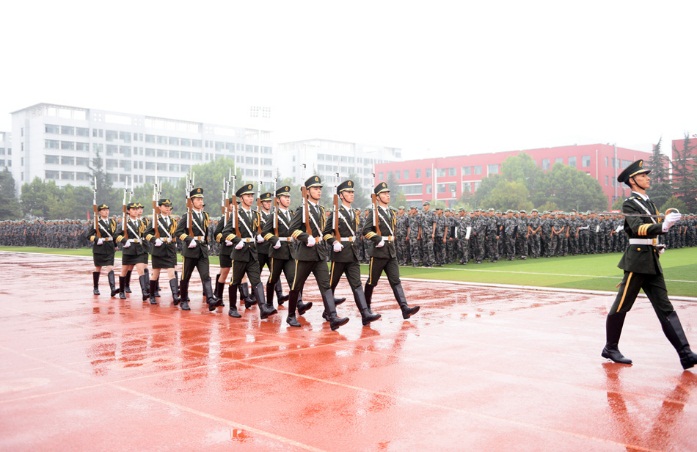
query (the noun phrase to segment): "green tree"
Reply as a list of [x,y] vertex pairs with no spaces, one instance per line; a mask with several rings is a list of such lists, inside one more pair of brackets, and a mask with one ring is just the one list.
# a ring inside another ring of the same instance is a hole
[[532,202],[530,201],[528,191],[523,182],[519,181],[512,181],[501,179],[489,194],[482,202],[486,205],[502,211],[510,209],[517,210],[523,209],[528,210],[533,208]]
[[[399,184],[394,176],[393,172],[389,172],[387,180],[387,185],[390,190],[391,199],[390,201],[390,205],[395,208],[399,207],[400,205],[406,207],[407,202],[406,197],[403,192]],[[370,194],[374,193],[371,187]]]
[[664,213],[669,208],[677,209],[679,212],[686,213],[687,211],[687,206],[683,200],[674,195],[667,200],[660,208],[660,212]]
[[26,183],[22,186],[21,199],[22,208],[26,215],[39,218],[48,219],[52,219],[50,213],[52,206],[56,205],[60,200],[60,190],[56,185],[55,181],[42,182],[37,176],[31,183]]
[[672,190],[669,172],[669,158],[661,153],[661,149],[662,137],[654,147],[652,153],[648,166],[651,168],[651,183],[650,194],[651,198],[656,205],[661,205],[665,203],[667,199],[672,196]]
[[476,208],[483,209],[485,210],[495,206],[490,206],[485,204],[484,202],[497,185],[503,178],[500,174],[496,174],[484,178],[481,182],[479,187],[476,192],[474,196],[474,204]]
[[607,201],[598,182],[583,171],[558,163],[553,166],[552,170],[545,174],[539,184],[539,191],[533,199],[538,208],[542,208],[546,204],[553,205],[557,208],[568,211],[574,209],[578,211],[584,211],[588,210],[603,211],[607,208]]
[[15,182],[13,177],[6,166],[0,174],[0,220],[9,220],[22,218],[22,213],[19,202],[15,194]]
[[697,145],[692,144],[693,140],[690,139],[690,135],[686,133],[684,139],[682,149],[673,145],[673,152],[674,158],[672,162],[672,169],[674,193],[681,199],[685,206],[685,212],[692,212],[697,211],[697,163]]

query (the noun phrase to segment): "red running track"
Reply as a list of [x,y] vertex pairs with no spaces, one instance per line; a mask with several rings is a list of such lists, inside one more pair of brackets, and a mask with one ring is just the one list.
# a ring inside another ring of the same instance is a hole
[[[0,450],[159,450],[163,449],[308,450],[695,450],[694,428],[697,424],[696,371],[683,371],[648,302],[641,298],[628,316],[620,349],[635,361],[633,367],[607,363],[599,356],[604,342],[604,318],[613,295],[486,287],[465,284],[407,281],[403,283],[410,305],[421,304],[421,312],[404,322],[385,279],[375,291],[373,309],[384,317],[366,328],[350,299],[338,309],[352,320],[334,333],[321,318],[321,302],[317,288],[307,288],[304,299],[317,302],[301,321],[303,328],[286,327],[284,307],[269,320],[259,321],[257,307],[244,311],[242,319],[230,319],[226,311],[211,315],[201,303],[198,279],[192,282],[192,312],[174,309],[165,283],[158,307],[142,303],[136,277],[132,297],[124,302],[108,296],[106,277],[102,277],[102,296],[91,295],[91,259],[0,252]],[[697,342],[697,303],[693,300],[673,301],[689,338]],[[349,287],[342,281],[336,294],[350,295]]]

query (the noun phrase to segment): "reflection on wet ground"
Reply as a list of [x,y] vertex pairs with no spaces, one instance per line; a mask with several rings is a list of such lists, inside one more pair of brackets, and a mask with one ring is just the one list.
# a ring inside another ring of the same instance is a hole
[[[371,308],[384,317],[364,328],[345,281],[338,286],[336,294],[350,298],[337,309],[351,321],[333,333],[321,317],[321,299],[316,288],[306,287],[305,299],[316,304],[301,320],[302,328],[287,328],[284,307],[269,320],[259,320],[257,307],[242,311],[242,319],[229,319],[226,308],[212,314],[202,305],[198,279],[192,281],[192,312],[183,312],[172,306],[168,287],[163,287],[159,306],[143,305],[137,285],[128,301],[109,297],[104,276],[101,296],[91,295],[91,259],[0,253],[1,289],[0,342],[0,448],[8,450],[62,448],[78,449],[177,448],[249,449],[378,450],[554,449],[575,450],[664,449],[693,450],[692,432],[697,422],[697,404],[691,397],[697,386],[694,370],[683,372],[647,301],[639,299],[626,323],[621,350],[635,361],[633,367],[605,363],[599,355],[604,341],[604,316],[613,296],[405,280],[403,284],[409,304],[423,307],[412,319],[404,321],[385,279],[376,289]],[[676,301],[688,337],[697,342],[697,302]]]

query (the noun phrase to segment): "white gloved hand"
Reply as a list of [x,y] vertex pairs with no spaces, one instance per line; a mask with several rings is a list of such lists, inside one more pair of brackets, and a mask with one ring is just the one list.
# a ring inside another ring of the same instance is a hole
[[195,238],[193,239],[192,239],[188,246],[188,248],[195,248],[197,244],[197,242]]
[[103,238],[99,238],[97,242],[97,245],[102,245],[104,243],[104,239]]
[[677,212],[673,212],[666,215],[663,224],[663,232],[665,232],[669,230],[672,226],[680,220],[682,216],[681,213]]
[[307,243],[306,245],[309,247],[313,247],[314,246],[316,242],[314,237],[312,236],[308,236]]
[[382,240],[376,245],[376,248],[379,248],[384,247],[385,243],[384,239],[380,239]]
[[233,242],[228,240],[226,240],[225,243],[226,247],[227,245],[228,247],[233,245]]
[[239,241],[235,247],[236,250],[240,250],[244,247],[245,243],[246,242],[242,241],[243,240]]
[[155,242],[155,246],[158,247],[160,247],[163,243],[163,241],[159,238],[157,238]]
[[264,239],[259,233],[256,237],[257,244],[258,243],[263,243],[264,241]]
[[279,249],[282,245],[280,241],[277,241],[275,245],[273,245],[274,250],[275,249]]
[[338,253],[341,252],[344,247],[339,241],[335,241],[333,245],[333,251]]
[[123,248],[129,248],[131,245],[132,240],[131,239],[127,239],[126,243],[123,246]]

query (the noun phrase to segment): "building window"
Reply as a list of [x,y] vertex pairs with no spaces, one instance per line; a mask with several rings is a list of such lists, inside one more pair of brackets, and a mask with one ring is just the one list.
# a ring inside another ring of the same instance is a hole
[[453,166],[453,168],[448,168],[448,175],[451,176],[455,176],[456,174],[456,170]]
[[119,132],[119,138],[125,142],[126,143],[130,143],[131,141],[131,133],[127,132]]
[[488,173],[486,174],[498,174],[499,171],[498,166],[497,164],[489,164],[488,166],[487,164],[487,169]]
[[61,134],[64,135],[75,135],[74,128],[75,127],[67,126],[61,126]]
[[430,168],[426,168],[425,173],[425,177],[430,178],[431,176],[431,170]]
[[582,156],[582,167],[586,168],[590,167],[591,161],[591,157],[589,156]]
[[105,136],[106,141],[110,141],[108,142],[115,141],[118,137],[118,132],[116,131],[111,130],[107,130]]
[[550,161],[548,158],[544,158],[542,161],[542,169],[544,170],[548,170],[550,167]]
[[606,175],[605,178],[605,186],[608,186],[609,184],[609,176]]
[[68,150],[74,150],[75,148],[75,142],[61,141],[61,149]]
[[564,161],[563,157],[559,157],[555,158],[555,163],[559,163],[563,164],[564,162]]
[[48,149],[59,149],[60,145],[60,142],[56,140],[45,140],[45,147]]
[[409,170],[404,170],[403,174],[403,178],[405,179],[409,179]]
[[89,137],[89,130],[88,128],[76,127],[76,135],[79,136],[85,137]]
[[466,167],[462,167],[462,174],[465,175],[471,175],[471,167],[469,166],[464,166]]
[[58,134],[59,134],[60,130],[59,126],[55,125],[47,124],[45,126],[45,133]]
[[64,165],[73,165],[75,164],[75,160],[74,157],[64,156],[61,159],[61,164]]
[[426,192],[427,194],[431,194],[432,192],[432,185],[428,184],[430,185],[426,185]]
[[59,164],[60,161],[58,156],[50,155],[45,155],[45,163],[48,164]]
[[416,169],[415,172],[415,178],[421,178],[421,169]]
[[59,176],[59,172],[57,171],[45,171],[45,178],[48,180],[58,180]]
[[605,167],[608,167],[609,165],[609,160],[608,156],[605,156],[604,161],[605,159]]
[[574,155],[573,157],[569,157],[568,164],[571,167],[576,168],[576,159],[577,159]]
[[481,175],[482,173],[482,166],[480,165],[475,165],[474,168],[474,174],[477,175]]
[[437,177],[444,177],[446,174],[446,169],[438,169],[437,167],[436,172]]

